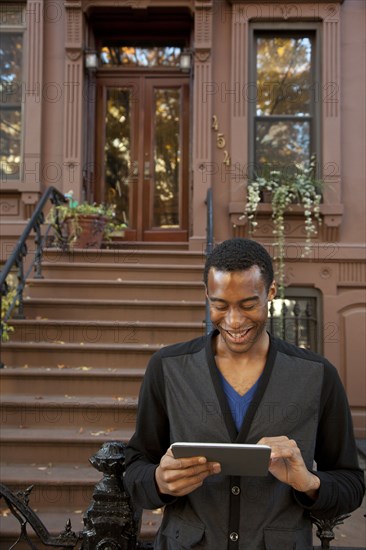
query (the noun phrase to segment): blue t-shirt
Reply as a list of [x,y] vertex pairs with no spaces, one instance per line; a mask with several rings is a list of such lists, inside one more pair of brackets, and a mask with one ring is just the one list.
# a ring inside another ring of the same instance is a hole
[[258,385],[259,379],[256,382],[245,394],[241,396],[229,383],[222,374],[220,371],[224,392],[226,396],[231,413],[238,431],[239,432],[243,421],[250,404],[252,400]]

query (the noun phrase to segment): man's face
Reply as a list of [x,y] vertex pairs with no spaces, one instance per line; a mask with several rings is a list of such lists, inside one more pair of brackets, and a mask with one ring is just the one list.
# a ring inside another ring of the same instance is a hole
[[258,266],[253,266],[247,270],[230,272],[220,271],[212,267],[209,272],[206,292],[209,300],[211,320],[220,332],[221,344],[231,353],[245,353],[254,347],[265,333],[265,327],[268,315],[268,301],[273,299],[276,293],[276,287],[275,282],[272,283],[268,292]]

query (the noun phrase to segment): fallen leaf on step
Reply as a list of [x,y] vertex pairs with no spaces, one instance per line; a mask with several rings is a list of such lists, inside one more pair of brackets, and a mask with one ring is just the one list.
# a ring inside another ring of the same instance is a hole
[[66,342],[59,340],[61,341],[57,341],[56,339],[55,343],[57,344],[61,344],[64,345],[65,343]]
[[114,426],[113,428],[109,428],[104,430],[102,430],[95,432],[90,432],[91,435],[96,436],[102,435],[106,435],[111,432],[115,431],[116,428]]
[[57,368],[61,369],[65,368],[65,365],[63,364],[59,364],[58,363]]
[[80,433],[80,434],[84,432],[84,428],[82,427],[81,426],[78,433]]
[[48,469],[48,467],[46,466],[43,466],[36,468],[41,471],[44,471]]
[[35,401],[36,400],[41,400],[45,398],[42,396],[34,396]]
[[1,510],[0,514],[2,518],[3,517],[7,517],[10,513],[10,509],[9,508]]
[[83,510],[75,510],[74,512],[75,514],[79,514],[83,513]]
[[92,370],[92,367],[82,366],[81,367],[77,367],[77,370],[87,371]]
[[84,342],[80,342],[80,345],[83,346],[84,344]]
[[29,369],[28,365],[29,364],[25,364],[24,363],[23,368],[27,369],[28,367]]

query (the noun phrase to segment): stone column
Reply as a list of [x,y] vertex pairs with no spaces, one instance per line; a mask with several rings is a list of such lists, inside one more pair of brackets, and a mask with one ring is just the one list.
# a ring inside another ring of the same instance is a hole
[[24,110],[23,127],[24,143],[22,173],[20,179],[22,185],[19,189],[21,193],[20,197],[23,215],[27,219],[32,213],[35,205],[42,191],[41,150],[42,102],[43,78],[43,31],[44,9],[43,0],[29,0],[26,9],[26,30],[24,49],[24,61],[26,72],[24,76]]
[[66,28],[65,55],[64,112],[64,137],[63,148],[64,168],[63,173],[64,177],[63,186],[64,191],[73,190],[75,199],[80,199],[82,194],[82,144],[83,130],[82,126],[83,116],[83,35],[82,6],[81,1],[72,1],[65,0]]
[[211,54],[212,42],[212,30],[213,4],[212,0],[196,0],[195,5],[194,63],[193,104],[193,110],[192,125],[194,130],[192,158],[193,174],[193,195],[191,199],[193,214],[193,229],[190,244],[190,249],[203,250],[205,245],[206,237],[206,207],[205,203],[207,190],[211,185],[210,175],[212,162],[211,141],[212,132],[211,128],[212,104],[210,88],[213,84],[212,79],[212,58]]

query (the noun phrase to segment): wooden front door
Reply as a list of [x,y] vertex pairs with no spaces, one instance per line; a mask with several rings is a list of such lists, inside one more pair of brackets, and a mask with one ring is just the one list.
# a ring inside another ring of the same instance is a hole
[[185,75],[169,76],[155,72],[129,75],[117,71],[97,75],[97,117],[96,150],[98,180],[96,192],[96,200],[115,204],[118,219],[126,224],[125,240],[162,241],[184,241],[188,239],[188,168],[189,78]]

